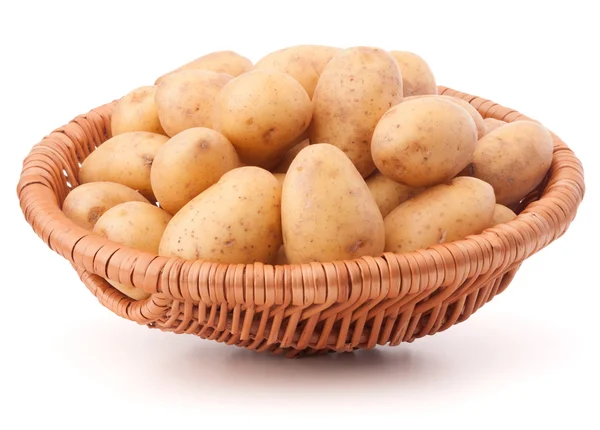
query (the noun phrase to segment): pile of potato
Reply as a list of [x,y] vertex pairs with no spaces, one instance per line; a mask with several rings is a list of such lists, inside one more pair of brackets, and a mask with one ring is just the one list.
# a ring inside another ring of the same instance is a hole
[[[516,217],[510,209],[541,183],[552,162],[553,142],[550,133],[538,123],[526,121],[510,123],[484,118],[467,102],[438,94],[434,76],[425,61],[415,54],[367,47],[342,48],[303,45],[272,52],[253,65],[249,59],[230,51],[210,53],[160,77],[153,86],[139,87],[119,100],[112,115],[112,137],[83,160],[79,173],[80,185],[70,192],[62,205],[65,215],[81,226],[120,244],[163,256],[228,263],[262,262],[274,264],[322,262],[411,251],[463,238]],[[134,299],[148,297],[143,291],[114,283],[117,288]]]

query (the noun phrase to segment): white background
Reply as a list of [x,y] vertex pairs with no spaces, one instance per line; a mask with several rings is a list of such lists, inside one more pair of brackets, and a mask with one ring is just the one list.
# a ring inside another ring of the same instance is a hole
[[[553,423],[579,429],[598,428],[600,275],[598,271],[599,149],[598,29],[592,2],[447,2],[315,1],[266,3],[257,0],[241,2],[118,2],[12,1],[0,5],[0,119],[2,126],[2,263],[0,383],[0,416],[6,429],[35,428],[228,428],[235,423],[266,428],[317,428],[332,424],[351,428],[391,420],[393,427],[446,428],[542,428]],[[269,51],[303,42],[342,46],[367,45],[415,51],[428,60],[439,83],[493,100],[538,119],[564,139],[584,162],[588,192],[575,222],[564,237],[526,262],[508,290],[464,323],[435,336],[393,348],[381,347],[373,351],[300,360],[286,360],[194,338],[157,332],[121,319],[99,305],[64,259],[50,251],[23,220],[15,193],[22,160],[35,142],[76,115],[119,97],[137,86],[151,84],[158,75],[209,51],[232,48],[255,61]]]

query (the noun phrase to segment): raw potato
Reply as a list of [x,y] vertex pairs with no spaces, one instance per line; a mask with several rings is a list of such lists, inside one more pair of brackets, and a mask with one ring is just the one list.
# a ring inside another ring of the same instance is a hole
[[173,136],[184,130],[195,127],[213,128],[212,116],[215,98],[224,86],[233,78],[229,75],[210,71],[192,70],[187,70],[174,73],[165,78],[158,87],[156,94],[156,103],[161,124],[168,136]]
[[[138,202],[127,202],[115,206],[105,212],[98,220],[94,228],[93,232],[114,242],[145,252],[156,254],[163,232],[171,218],[169,214],[157,207],[146,203]],[[146,298],[150,295],[140,288],[125,285],[107,279],[110,284],[129,297],[138,300]]]
[[159,255],[170,257],[174,256],[190,260],[197,259],[230,264],[259,262],[272,263],[282,243],[281,232],[281,186],[275,177],[267,171],[257,167],[250,166],[237,168],[226,173],[217,184],[213,185],[191,201],[176,214],[165,230],[159,249]]
[[500,224],[509,222],[517,216],[513,211],[504,205],[496,204],[495,207],[493,216],[492,221],[490,225],[493,226]]
[[363,177],[369,176],[375,169],[370,149],[372,135],[378,121],[388,109],[402,101],[402,80],[398,66],[393,57],[384,50],[366,47],[356,47],[341,51],[333,57],[323,71],[315,89],[313,100],[314,111],[311,126],[309,130],[310,143],[329,143],[341,149],[352,161]]
[[481,233],[485,229],[489,227],[494,213],[495,201],[493,189],[489,184],[475,178],[465,177],[458,177],[445,184],[441,184],[424,191],[393,210],[385,219],[386,244],[385,249],[389,252],[400,253],[423,249],[433,245],[462,239],[469,235]]
[[136,89],[127,94],[118,101],[113,111],[111,118],[111,128],[113,136],[127,132],[136,131],[146,131],[161,134],[165,134],[158,117],[158,113],[155,101],[156,86],[145,86]]
[[249,164],[267,168],[273,168],[294,144],[296,139],[305,131],[311,121],[312,109],[310,100],[305,90],[295,79],[285,73],[269,70],[256,70],[237,77],[227,84],[216,98],[213,120],[214,129],[226,136],[234,146],[242,161]]
[[304,88],[310,98],[312,98],[316,84],[324,68],[335,54],[341,50],[335,47],[316,45],[300,45],[279,50],[271,53],[262,58],[254,67],[255,70],[264,69],[268,69],[280,71],[288,74],[298,81]]
[[377,171],[367,178],[366,183],[370,190],[381,213],[384,218],[395,208],[405,201],[413,197],[425,189],[423,188],[415,188],[393,181]]
[[487,182],[493,186],[496,194],[497,203],[509,206],[518,202],[541,183],[549,169],[552,161],[553,147],[553,140],[551,134],[540,124],[530,121],[517,121],[505,125],[480,138],[473,156],[473,160],[468,169],[471,175]]
[[282,159],[272,170],[273,173],[286,173],[289,167],[294,159],[301,150],[309,145],[309,139],[304,139],[299,143],[295,145],[285,153]]
[[428,64],[419,56],[411,52],[403,51],[389,51],[398,64],[401,72],[403,84],[403,92],[404,96],[424,95],[431,94],[437,94],[437,88],[435,78]]
[[485,134],[487,134],[496,129],[506,124],[508,124],[504,121],[493,118],[486,118],[484,119],[485,129]]
[[122,184],[111,182],[91,182],[76,187],[68,194],[63,203],[62,209],[66,216],[76,224],[83,228],[91,231],[99,218],[109,209],[121,203],[131,201],[135,201],[149,203],[140,193]]
[[252,70],[253,66],[252,62],[248,59],[232,51],[216,51],[198,58],[158,78],[154,85],[158,85],[170,74],[183,70],[203,70],[226,74],[234,77]]
[[307,263],[313,261],[331,261],[357,258],[365,255],[376,256],[382,253],[384,248],[384,233],[383,218],[372,195],[360,174],[350,160],[340,149],[328,144],[315,144],[304,148],[293,161],[284,181],[281,206],[283,235],[286,255],[290,263]]
[[381,173],[392,180],[414,187],[424,187],[439,184],[454,177],[471,161],[477,142],[477,131],[474,122],[465,109],[440,97],[422,97],[403,102],[389,110],[378,123],[374,133],[371,147],[373,159]]
[[151,201],[155,201],[150,182],[150,171],[155,156],[159,148],[168,140],[167,136],[148,132],[128,132],[116,136],[106,141],[84,160],[80,169],[79,178],[81,183],[105,181],[120,183],[137,191]]
[[228,171],[239,167],[239,161],[235,150],[229,141],[221,134],[211,129],[199,127],[185,130],[173,137],[159,148],[154,159],[151,170],[151,184],[153,192],[161,207],[169,213],[174,214],[192,199],[219,180]]

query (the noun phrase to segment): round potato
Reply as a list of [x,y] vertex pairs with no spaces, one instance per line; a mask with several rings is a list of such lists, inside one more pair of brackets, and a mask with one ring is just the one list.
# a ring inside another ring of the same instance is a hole
[[[146,203],[138,202],[127,202],[116,205],[105,212],[98,220],[94,227],[93,232],[114,242],[145,252],[156,254],[162,234],[171,218],[169,214],[157,207]],[[138,300],[148,298],[149,294],[139,288],[129,286],[110,280],[106,280],[112,285],[123,293],[132,298]]]
[[508,123],[507,122],[493,118],[486,118],[484,119],[485,129],[485,134],[487,134],[504,125]]
[[127,132],[136,131],[146,131],[165,135],[165,132],[160,123],[155,101],[156,86],[143,86],[132,91],[118,101],[112,113],[111,120],[111,130],[113,136]]
[[272,263],[282,243],[280,205],[281,207],[281,187],[278,181],[269,171],[253,166],[236,168],[228,172],[215,184],[193,199],[176,214],[165,230],[159,249],[159,255],[180,257],[186,259],[197,259],[230,264],[259,262]]
[[286,173],[293,160],[301,150],[309,145],[309,140],[304,138],[301,142],[295,145],[285,153],[282,159],[272,170],[273,173]]
[[212,115],[215,98],[224,86],[232,79],[230,75],[215,72],[198,70],[185,70],[171,74],[163,80],[158,87],[155,98],[160,122],[168,136],[173,136],[184,130],[195,127],[202,127],[213,128]]
[[401,51],[390,51],[390,53],[397,62],[401,72],[403,84],[403,92],[404,96],[408,96],[432,94],[437,94],[437,88],[435,78],[428,64],[419,56],[411,52]]
[[150,180],[151,167],[155,156],[159,148],[168,140],[167,136],[148,132],[127,132],[113,137],[105,142],[88,156],[83,162],[79,174],[80,183],[106,181],[120,183],[137,191],[151,201],[155,201],[155,197],[152,191]]
[[474,122],[466,110],[440,97],[423,97],[401,103],[388,111],[378,123],[373,136],[371,147],[373,159],[381,173],[392,180],[414,187],[425,187],[439,184],[450,179],[460,172],[471,161],[477,142],[477,132]]
[[364,180],[351,161],[340,149],[328,144],[315,144],[304,148],[293,161],[284,181],[281,207],[283,235],[286,255],[290,263],[305,263],[352,259],[367,255],[377,256],[383,252],[384,244],[383,218]]
[[203,70],[226,74],[234,77],[252,70],[253,66],[252,62],[247,58],[240,55],[232,51],[218,51],[207,54],[192,61],[158,78],[154,85],[159,85],[170,74],[183,70]]
[[504,205],[496,204],[495,207],[493,216],[492,221],[490,225],[493,226],[500,224],[509,222],[517,216],[513,211]]
[[109,209],[121,203],[132,201],[150,203],[140,193],[122,184],[110,182],[90,182],[76,187],[68,194],[63,203],[62,209],[65,215],[76,224],[83,228],[91,231],[99,218]]
[[448,183],[435,186],[423,192],[394,209],[385,219],[385,251],[397,253],[408,252],[438,244],[462,239],[469,235],[478,234],[490,226],[494,211],[495,201],[493,189],[489,184],[475,178],[465,177],[459,177],[452,180]]
[[215,183],[229,170],[239,167],[239,161],[235,150],[229,141],[221,134],[211,129],[199,127],[188,129],[176,135],[159,148],[154,159],[151,170],[151,184],[153,192],[161,207],[171,214],[175,214],[179,210],[193,198]]
[[497,203],[510,206],[518,202],[539,185],[544,178],[551,165],[553,152],[553,140],[551,134],[540,124],[530,121],[517,121],[502,126],[491,132],[480,139],[473,155],[473,160],[468,169],[471,175],[487,182],[493,186],[496,195]]
[[225,86],[216,98],[213,120],[214,128],[228,138],[235,148],[242,161],[248,164],[268,168],[274,167],[309,125],[312,113],[311,102],[305,90],[295,79],[285,73],[269,70],[256,70],[242,75],[234,79]]
[[315,89],[313,100],[314,109],[312,122],[309,131],[310,143],[329,143],[341,149],[352,161],[363,177],[369,176],[375,169],[370,149],[373,132],[381,116],[391,107],[402,101],[402,80],[398,66],[390,54],[380,49],[365,47],[356,47],[341,51],[332,58],[323,71]]
[[376,171],[366,179],[366,183],[383,217],[387,216],[395,208],[405,201],[413,197],[425,189],[423,188],[417,188],[398,183],[386,177],[378,171]]
[[316,45],[300,45],[283,49],[270,53],[257,62],[254,68],[255,70],[266,69],[276,70],[288,74],[298,81],[304,88],[310,98],[312,98],[316,84],[324,68],[335,54],[341,50],[335,47]]

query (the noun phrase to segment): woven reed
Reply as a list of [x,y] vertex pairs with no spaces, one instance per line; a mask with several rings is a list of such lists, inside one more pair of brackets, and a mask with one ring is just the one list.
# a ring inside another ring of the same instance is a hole
[[[70,189],[78,185],[78,171],[81,161],[109,137],[112,102],[76,118],[67,125],[57,129],[35,146],[25,160],[17,190],[24,217],[49,247],[70,261],[87,287],[103,305],[121,317],[161,330],[190,334],[259,351],[269,351],[291,357],[334,351],[340,352],[386,344],[395,345],[439,332],[465,320],[508,286],[523,261],[562,235],[574,217],[584,194],[583,166],[569,148],[555,135],[553,162],[546,180],[516,208],[520,215],[509,223],[497,226],[463,240],[405,254],[385,254],[381,257],[364,257],[356,260],[281,266],[273,266],[260,263],[229,265],[161,257],[134,250],[106,240],[75,225],[61,212],[61,205]],[[491,101],[439,86],[439,92],[469,101],[483,116],[510,121],[531,119]],[[141,287],[152,295],[144,301],[134,301],[113,288],[103,278]]]

